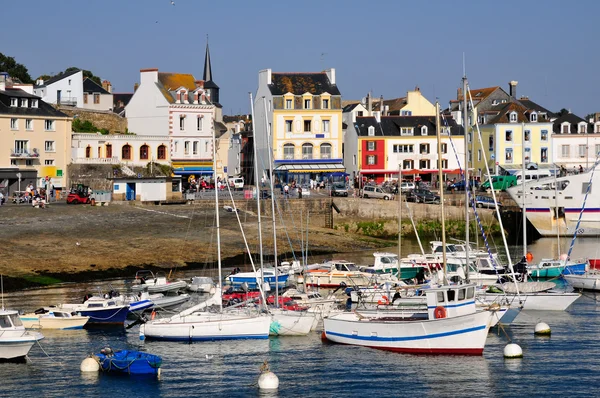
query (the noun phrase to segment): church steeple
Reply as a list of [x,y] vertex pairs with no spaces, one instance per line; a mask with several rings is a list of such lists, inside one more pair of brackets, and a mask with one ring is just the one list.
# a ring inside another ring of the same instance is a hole
[[208,42],[208,35],[207,37],[207,41],[205,57],[204,70],[203,77],[204,83],[204,87],[207,91],[210,96],[210,101],[214,104],[220,107],[219,98],[219,88],[216,84],[212,79],[212,71],[210,58],[210,54]]
[[210,56],[208,40],[207,40],[204,69],[203,79],[205,82],[208,81],[212,81],[212,74]]

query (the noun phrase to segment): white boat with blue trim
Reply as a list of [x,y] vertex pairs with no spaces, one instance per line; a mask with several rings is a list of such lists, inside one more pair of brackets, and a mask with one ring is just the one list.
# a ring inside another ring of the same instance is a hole
[[324,319],[323,338],[336,343],[364,346],[379,349],[405,353],[424,354],[482,355],[494,311],[477,311],[475,301],[475,285],[469,285],[451,285],[428,289],[426,293],[427,305],[427,313],[397,311],[393,312],[384,311],[373,313],[356,311],[339,314]]
[[11,310],[5,310],[3,307],[0,311],[0,361],[16,361],[23,360],[35,343],[45,337],[40,333],[27,331],[20,319],[17,311]]

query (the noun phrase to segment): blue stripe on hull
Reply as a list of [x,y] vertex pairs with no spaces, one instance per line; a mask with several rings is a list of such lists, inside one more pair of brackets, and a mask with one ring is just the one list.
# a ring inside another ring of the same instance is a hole
[[269,335],[268,334],[262,335],[232,336],[206,336],[184,337],[161,337],[144,335],[148,339],[154,340],[175,341],[207,341],[230,340],[265,339],[268,339]]
[[332,335],[356,340],[367,341],[389,342],[404,341],[408,341],[430,339],[445,337],[455,335],[464,334],[485,329],[488,326],[484,325],[476,327],[460,330],[449,332],[428,335],[420,336],[398,337],[389,337],[367,336],[363,336],[349,335],[335,332],[325,331],[326,335]]

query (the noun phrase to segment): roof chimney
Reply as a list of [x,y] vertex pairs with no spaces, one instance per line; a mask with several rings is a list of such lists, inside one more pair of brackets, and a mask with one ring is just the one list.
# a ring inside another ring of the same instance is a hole
[[512,98],[516,99],[517,91],[516,92],[516,87],[518,83],[518,81],[514,81],[514,80],[509,82],[509,93]]
[[140,72],[140,84],[144,84],[145,82],[150,83],[157,83],[158,81],[158,68],[149,68],[145,69],[141,69]]
[[111,83],[107,80],[103,80],[102,82],[102,86],[108,93],[112,93],[112,87]]
[[325,72],[329,80],[331,85],[336,85],[336,81],[335,68],[332,68],[325,70]]
[[381,95],[380,98],[380,105],[379,109],[380,111],[382,116],[386,116],[384,105],[383,95]]
[[460,100],[462,97],[462,88],[459,87],[457,90],[457,100]]
[[367,96],[367,106],[368,116],[372,116],[372,102],[371,93],[369,92]]

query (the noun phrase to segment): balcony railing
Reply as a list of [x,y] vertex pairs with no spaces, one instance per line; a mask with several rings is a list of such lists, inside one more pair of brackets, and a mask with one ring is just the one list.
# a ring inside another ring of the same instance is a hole
[[77,97],[62,97],[59,99],[57,99],[57,103],[58,105],[75,106],[77,105]]
[[71,159],[71,163],[76,164],[119,164],[120,162],[119,158],[117,157],[111,157],[109,158],[73,158]]
[[27,149],[21,149],[11,150],[11,154],[10,157],[13,158],[21,158],[25,159],[38,158],[40,156],[37,148],[34,148],[31,152]]

